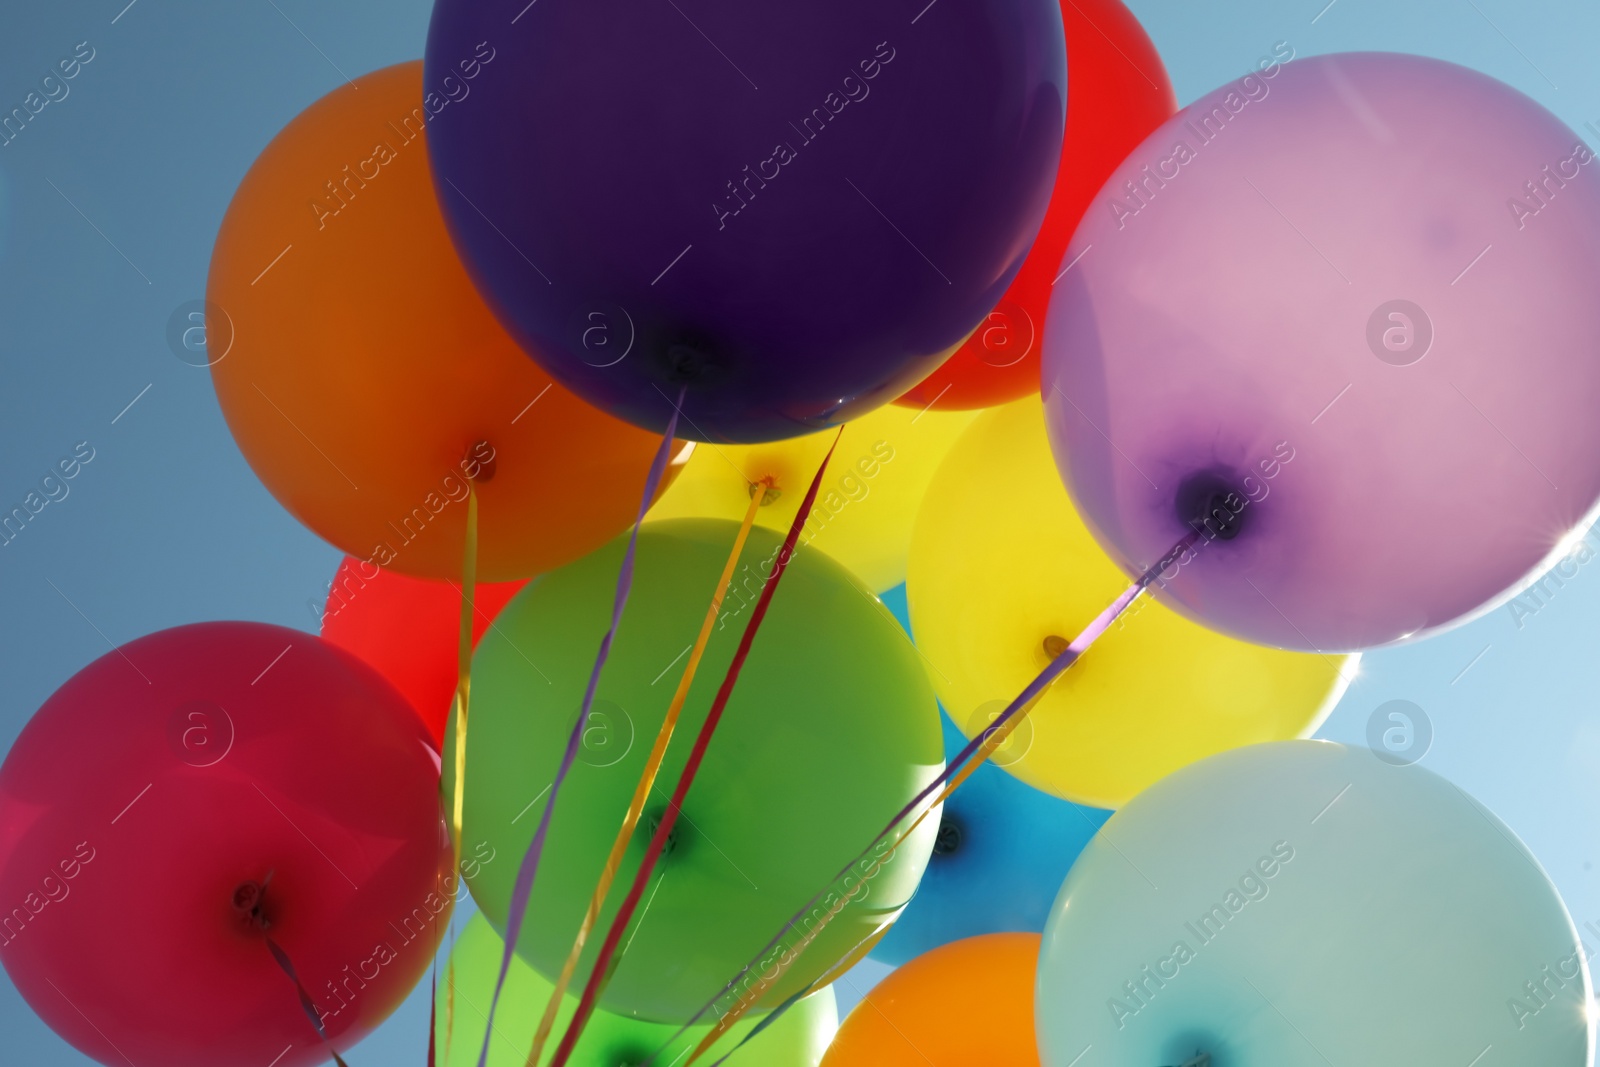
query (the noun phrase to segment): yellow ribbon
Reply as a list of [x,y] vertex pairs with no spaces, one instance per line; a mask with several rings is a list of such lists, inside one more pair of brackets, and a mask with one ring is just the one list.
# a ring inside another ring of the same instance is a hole
[[769,477],[752,486],[750,503],[682,675],[595,889],[573,944],[542,1016],[525,1063],[527,1067],[537,1066],[584,947],[615,878],[654,784],[727,590],[760,506],[764,503],[772,482]]
[[[458,679],[454,700],[455,722],[454,790],[452,812],[452,874],[459,879],[464,805],[464,789],[470,684],[478,538],[478,499],[472,482],[469,478],[462,574],[458,653]],[[446,1060],[453,1029],[455,995],[453,953],[447,964],[446,1028]],[[437,987],[433,993],[437,1001]]]
[[455,697],[455,769],[452,828],[455,845],[454,850],[455,859],[459,862],[464,808],[464,788],[473,631],[478,531],[478,499],[469,479],[464,556],[462,574],[458,656],[458,680]]

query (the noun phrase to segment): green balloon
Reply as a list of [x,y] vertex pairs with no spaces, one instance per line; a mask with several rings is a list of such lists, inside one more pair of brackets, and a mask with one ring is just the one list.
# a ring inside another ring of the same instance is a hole
[[[442,1067],[476,1067],[504,943],[480,912],[467,923],[438,978],[435,1044]],[[653,1064],[665,1067],[681,1062],[709,1031],[710,1025],[697,1025],[673,1040],[678,1026],[632,1019],[603,1011],[595,1012],[568,1062],[574,1067],[635,1067],[661,1049]],[[797,1002],[787,1013],[729,1058],[727,1067],[816,1067],[839,1025],[833,988],[829,985]],[[554,986],[517,957],[513,959],[495,1018],[494,1036],[489,1045],[488,1067],[522,1067]],[[734,1025],[701,1062],[709,1064],[738,1045],[756,1024],[748,1020]],[[548,1058],[577,1007],[577,997],[566,996],[544,1055]]]
[[[601,1006],[637,1018],[682,1023],[712,999],[944,767],[936,701],[918,654],[891,615],[849,572],[819,550],[800,548],[787,569],[643,901]],[[697,519],[647,523],[640,532],[633,590],[583,734],[583,746],[560,795],[516,951],[549,978],[564,962],[707,610],[739,527],[728,521]],[[504,610],[474,655],[463,835],[514,859],[484,866],[470,890],[498,931],[504,932],[516,870],[541,817],[610,613],[625,538],[531,583]],[[820,902],[735,992],[718,1001],[719,1016],[742,995],[760,996],[756,1010],[769,1010],[813,981],[897,914],[915,892],[939,825],[936,812],[892,854],[885,843]],[[576,975],[582,982],[632,879],[742,634],[782,538],[758,526],[752,530],[653,792]],[[801,955],[793,950],[831,909],[838,913]],[[446,753],[444,795],[453,793],[453,755]]]
[[1590,985],[1583,947],[1558,893],[1527,848],[1491,813],[1447,780],[1416,766],[1393,766],[1387,754],[1318,741],[1284,741],[1228,751],[1176,772],[1140,794],[1111,818],[1077,860],[1058,897],[1044,931],[1036,991],[1037,1028],[1044,1067],[1138,1067],[1185,1063],[1204,1053],[1214,1067],[1412,1067],[1420,1064],[1586,1066],[1590,1061]]

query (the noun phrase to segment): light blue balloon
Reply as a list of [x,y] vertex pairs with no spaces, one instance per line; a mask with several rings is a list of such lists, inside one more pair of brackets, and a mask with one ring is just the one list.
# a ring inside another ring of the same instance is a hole
[[1417,766],[1397,766],[1364,749],[1317,741],[1283,741],[1225,752],[1177,772],[1142,793],[1110,819],[1074,866],[1053,908],[1041,949],[1035,1009],[1044,1067],[1159,1067],[1209,1056],[1209,1067],[1412,1067],[1428,1064],[1584,1067],[1591,1061],[1588,955],[1556,890],[1532,855],[1496,817],[1450,782]]
[[[978,769],[945,801],[937,844],[914,897],[891,930],[869,955],[896,966],[950,941],[996,932],[1041,932],[1062,883],[1077,856],[1112,813],[1106,810],[1077,805],[1035,789],[990,763]],[[946,758],[958,752],[969,740],[941,713]]]

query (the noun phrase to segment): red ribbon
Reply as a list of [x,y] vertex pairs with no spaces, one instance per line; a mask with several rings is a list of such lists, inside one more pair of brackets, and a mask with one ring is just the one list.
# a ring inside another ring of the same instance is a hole
[[773,568],[763,584],[762,591],[727,672],[698,735],[666,809],[653,834],[643,860],[625,900],[613,920],[587,982],[576,1013],[565,1032],[550,1067],[564,1067],[595,1006],[602,989],[615,968],[614,957],[623,934],[642,897],[651,874],[662,853],[728,701],[781,578],[796,547],[801,530],[807,520],[839,437],[835,441],[822,461],[797,512]]

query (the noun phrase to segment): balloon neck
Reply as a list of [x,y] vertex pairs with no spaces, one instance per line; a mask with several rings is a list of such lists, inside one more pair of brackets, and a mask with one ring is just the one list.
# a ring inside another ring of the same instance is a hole
[[1179,487],[1175,503],[1178,519],[1210,540],[1230,541],[1236,539],[1246,528],[1246,498],[1235,487],[1231,472],[1215,469],[1193,473]]
[[771,505],[781,497],[782,492],[774,483],[773,477],[769,475],[750,483],[748,487],[749,496],[754,497],[760,492],[761,498],[758,506],[765,507]]
[[1042,646],[1045,654],[1049,660],[1053,661],[1068,649],[1069,645],[1068,640],[1058,635],[1050,634],[1043,639]]
[[487,483],[493,479],[496,471],[496,453],[491,443],[486,440],[479,440],[468,448],[461,462],[462,470],[472,482]]
[[936,834],[932,851],[934,855],[945,856],[955,853],[960,849],[964,836],[962,825],[948,814],[943,814]]
[[710,363],[710,357],[698,348],[687,344],[677,343],[667,347],[665,354],[665,376],[669,383],[681,385],[691,384],[701,379]]
[[1193,1056],[1172,1067],[1211,1067],[1211,1058],[1209,1053],[1198,1051]]
[[270,872],[261,882],[247,881],[239,884],[232,893],[231,904],[236,915],[250,928],[265,931],[272,925],[266,910],[266,889],[272,877]]

